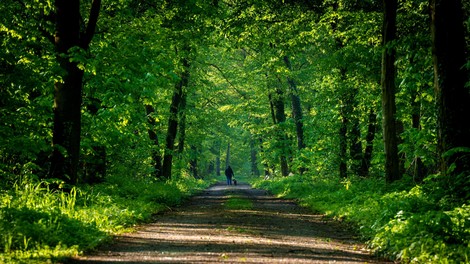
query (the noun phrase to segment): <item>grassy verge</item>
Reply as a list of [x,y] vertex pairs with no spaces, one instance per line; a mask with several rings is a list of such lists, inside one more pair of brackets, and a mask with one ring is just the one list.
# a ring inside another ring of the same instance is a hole
[[121,177],[109,177],[106,183],[91,186],[75,187],[69,192],[51,191],[47,182],[36,182],[29,179],[22,179],[10,190],[0,192],[0,263],[38,263],[54,261],[79,254],[85,250],[90,249],[108,240],[112,234],[128,231],[137,223],[148,221],[153,214],[179,204],[187,197],[196,191],[207,187],[209,183],[189,178],[162,182],[147,178],[131,178]]
[[428,184],[420,185],[415,185],[410,181],[402,181],[392,185],[386,185],[383,181],[375,179],[350,179],[341,181],[336,178],[318,177],[306,177],[295,176],[284,178],[277,178],[270,180],[259,179],[254,182],[254,187],[266,189],[277,195],[288,198],[298,199],[301,204],[314,210],[319,211],[335,218],[340,218],[350,222],[357,226],[369,246],[379,254],[408,263],[470,263],[470,206],[465,204],[451,202],[436,194],[437,190]]

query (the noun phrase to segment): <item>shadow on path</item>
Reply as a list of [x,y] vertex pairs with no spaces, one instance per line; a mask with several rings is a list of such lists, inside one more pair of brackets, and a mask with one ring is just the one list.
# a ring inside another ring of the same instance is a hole
[[[70,260],[66,263],[219,263],[223,262],[234,263],[384,263],[373,257],[356,238],[339,223],[327,220],[321,215],[314,214],[290,201],[268,196],[265,191],[253,189],[247,184],[232,186],[217,184],[191,199],[186,205],[157,217],[154,223],[140,227],[137,232],[118,236],[113,243],[102,247],[89,255]],[[224,204],[234,197],[250,200],[253,204],[252,208],[244,210],[231,210]]]

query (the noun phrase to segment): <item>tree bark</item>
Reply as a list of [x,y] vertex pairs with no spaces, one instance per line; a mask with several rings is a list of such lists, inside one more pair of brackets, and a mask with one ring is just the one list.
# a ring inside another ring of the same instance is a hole
[[227,167],[230,166],[230,159],[231,151],[230,146],[231,148],[230,141],[227,145],[226,154],[225,164],[225,168],[229,168]]
[[190,173],[193,177],[197,179],[199,178],[198,171],[198,164],[197,160],[199,155],[198,154],[199,152],[196,146],[192,145],[190,147],[191,152],[190,154],[189,169]]
[[186,110],[187,98],[187,94],[188,93],[183,90],[182,92],[180,105],[178,113],[179,123],[178,122],[179,127],[178,132],[178,147],[177,151],[180,156],[183,153],[186,136]]
[[257,177],[261,175],[260,174],[258,167],[257,156],[256,143],[256,139],[252,138],[251,137],[250,143],[250,147],[251,173],[252,175]]
[[286,120],[285,108],[284,103],[284,92],[282,91],[280,82],[278,79],[278,84],[275,88],[275,95],[270,97],[270,101],[272,108],[272,112],[275,124],[278,125],[278,133],[277,137],[279,142],[280,148],[280,158],[279,156],[280,162],[281,172],[282,176],[288,176],[289,170],[287,159],[287,154],[288,146],[287,137],[283,130],[279,125],[283,125]]
[[361,167],[363,159],[363,148],[361,140],[361,135],[359,119],[356,115],[353,114],[351,118],[351,128],[349,136],[350,146],[349,151],[350,149],[350,156],[352,161],[352,165],[351,166],[352,170],[356,175],[360,175],[361,173]]
[[151,105],[145,105],[146,113],[149,126],[148,132],[149,138],[152,142],[153,143],[152,156],[154,171],[154,176],[158,178],[159,177],[162,170],[162,158],[161,154],[159,150],[160,146],[159,147],[159,142],[157,134],[155,131],[156,122],[152,115],[155,111],[153,106]]
[[54,115],[53,137],[52,142],[53,148],[53,152],[51,156],[51,165],[48,177],[61,179],[70,184],[75,184],[79,181],[78,176],[78,171],[80,148],[81,120],[82,89],[83,75],[83,71],[79,69],[77,63],[71,60],[72,53],[72,48],[88,49],[91,40],[94,34],[97,21],[102,1],[98,0],[93,1],[88,24],[85,32],[80,32],[80,23],[81,19],[80,10],[80,0],[55,0],[55,6],[56,16],[55,47],[57,55],[56,59],[64,73],[61,80],[55,83],[54,92],[54,105],[53,109]]
[[[415,88],[411,93],[411,103],[412,111],[411,115],[412,123],[412,128],[417,131],[421,131],[421,101],[419,97],[419,88]],[[421,158],[415,155],[414,154],[412,164],[412,174],[415,182],[420,182],[426,177],[427,169]],[[415,56],[411,56],[409,61],[410,65],[415,65]],[[416,149],[420,146],[415,146]]]
[[395,92],[395,79],[396,73],[395,64],[396,50],[394,46],[396,38],[396,27],[397,5],[397,0],[383,0],[384,10],[382,45],[383,45],[381,83],[382,89],[383,135],[384,139],[385,161],[385,177],[387,182],[392,182],[400,179],[399,163],[398,156],[398,144],[396,130],[396,122],[395,117],[396,113]]
[[368,125],[368,129],[366,137],[366,147],[365,147],[362,161],[361,165],[360,174],[361,176],[365,177],[369,176],[369,171],[370,169],[373,150],[373,143],[375,136],[375,135],[377,128],[377,117],[375,112],[372,106],[369,112]]
[[170,107],[170,114],[168,124],[166,139],[165,152],[163,160],[162,172],[161,177],[169,179],[171,178],[173,158],[174,151],[175,145],[175,140],[177,136],[178,128],[178,118],[184,91],[184,88],[187,87],[189,80],[189,62],[187,59],[183,59],[184,70],[180,77],[181,77],[180,81],[175,85],[175,89],[173,94],[172,101]]
[[221,176],[221,153],[221,143],[222,142],[218,141],[216,143],[216,157],[215,161],[216,171],[216,176]]
[[339,130],[339,173],[341,178],[346,178],[347,176],[347,129],[349,121],[346,115],[345,106],[345,102],[343,102],[340,110],[341,122]]
[[[289,91],[291,98],[292,110],[292,114],[296,128],[297,142],[297,149],[300,150],[305,148],[303,128],[303,116],[300,98],[298,92],[297,86],[295,80],[291,77],[287,77],[287,81],[289,86]],[[292,66],[288,56],[284,56],[284,61],[287,68],[292,73]]]
[[[470,182],[468,177],[470,170],[470,123],[467,118],[470,111],[470,98],[469,89],[465,86],[468,81],[469,72],[466,66],[468,52],[465,41],[464,17],[461,0],[431,0],[433,61],[434,67],[434,84],[437,108],[438,138],[438,150],[440,157],[440,170],[443,175],[448,174],[453,194],[462,197],[469,197],[468,186]],[[457,147],[466,148],[456,152]],[[456,169],[448,171],[454,164]]]
[[[296,129],[297,143],[297,149],[300,153],[300,151],[305,148],[304,137],[303,120],[303,116],[300,98],[295,80],[292,77],[288,76],[287,81],[289,88],[290,100],[291,98],[292,115]],[[291,63],[288,56],[284,56],[283,60],[289,72],[293,71]],[[301,166],[298,173],[303,174],[305,170],[305,168]]]

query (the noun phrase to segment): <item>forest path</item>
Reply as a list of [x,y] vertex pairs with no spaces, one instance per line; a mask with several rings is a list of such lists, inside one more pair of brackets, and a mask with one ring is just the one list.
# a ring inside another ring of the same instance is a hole
[[[156,216],[154,223],[141,226],[133,233],[124,234],[117,237],[112,244],[106,245],[91,254],[71,260],[69,263],[265,263],[386,263],[374,258],[343,224],[327,219],[323,215],[314,214],[290,201],[280,199],[267,195],[265,191],[251,188],[249,184],[242,184],[229,186],[219,183],[192,198],[184,205],[162,215]],[[236,198],[251,206],[239,210],[231,209],[227,204]]]

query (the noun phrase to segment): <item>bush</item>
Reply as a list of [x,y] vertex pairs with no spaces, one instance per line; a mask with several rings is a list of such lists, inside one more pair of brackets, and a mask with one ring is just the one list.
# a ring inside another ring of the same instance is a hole
[[208,183],[190,178],[163,182],[148,178],[116,177],[110,177],[107,182],[93,186],[85,186],[73,188],[69,191],[54,191],[48,188],[49,182],[37,182],[26,178],[18,181],[12,189],[0,193],[0,249],[4,252],[0,254],[0,262],[31,262],[57,258],[69,257],[87,249],[93,248],[109,239],[112,234],[127,231],[136,223],[148,221],[152,215],[169,207],[177,205],[186,197],[203,188],[207,187]]
[[253,184],[257,187],[266,189],[279,196],[296,199],[303,205],[332,217],[344,219],[355,225],[371,248],[379,254],[405,262],[418,263],[470,263],[470,205],[456,205],[429,191],[434,189],[425,186],[416,185],[406,178],[396,183],[388,185],[382,180],[374,179],[352,178],[341,181],[337,178],[303,177],[296,176],[269,180],[258,180]]

